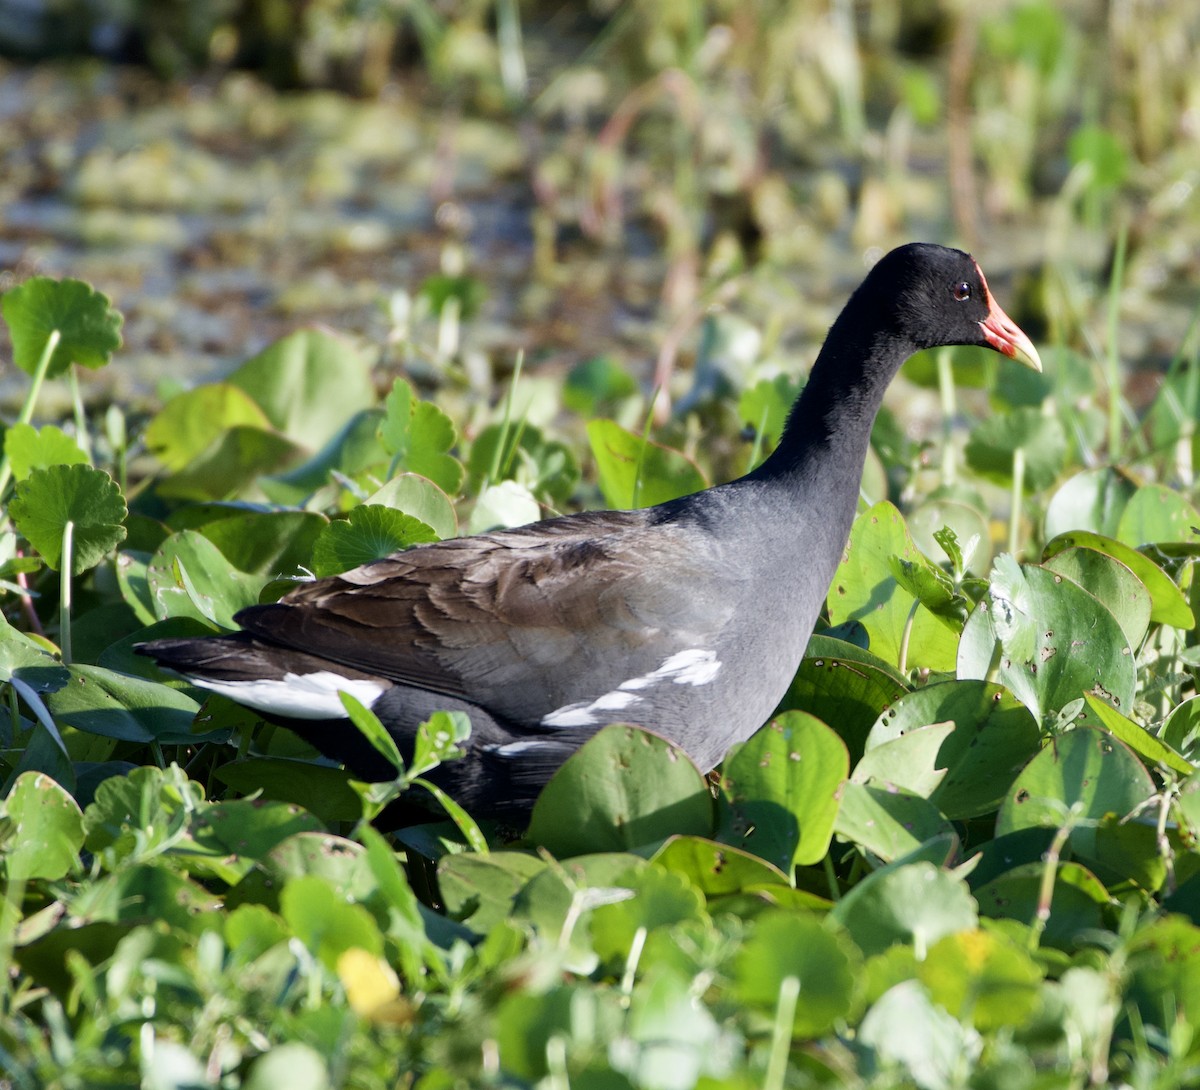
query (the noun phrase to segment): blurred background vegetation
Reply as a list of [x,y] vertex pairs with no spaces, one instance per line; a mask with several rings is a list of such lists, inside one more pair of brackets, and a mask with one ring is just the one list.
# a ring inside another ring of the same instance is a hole
[[557,375],[602,359],[648,387],[656,372],[687,406],[748,368],[800,370],[872,256],[911,237],[964,245],[979,257],[1013,317],[1051,350],[1106,362],[1132,407],[1147,403],[1168,364],[1182,352],[1200,294],[1200,6],[1192,0],[1019,0],[980,5],[941,0],[233,0],[0,0],[0,288],[35,272],[89,278],[127,313],[125,365],[95,378],[91,398],[124,400],[215,376],[303,321],[323,320],[361,336],[419,381],[447,376],[485,396],[524,349],[531,374]]

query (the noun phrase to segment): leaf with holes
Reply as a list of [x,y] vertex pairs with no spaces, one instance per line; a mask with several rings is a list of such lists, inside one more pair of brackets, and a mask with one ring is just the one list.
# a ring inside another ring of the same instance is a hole
[[34,374],[51,332],[59,331],[61,338],[52,356],[47,376],[59,376],[74,362],[90,369],[97,369],[108,363],[113,352],[121,346],[122,315],[111,306],[110,300],[83,281],[72,279],[56,280],[45,277],[33,277],[5,293],[0,308],[11,333],[14,363],[26,373]]
[[57,465],[32,471],[28,478],[18,484],[8,512],[14,523],[51,568],[61,568],[64,527],[69,521],[73,527],[72,573],[77,575],[93,567],[125,538],[126,505],[119,488],[109,475],[86,465]]
[[58,783],[40,772],[25,772],[18,776],[10,792],[0,805],[0,853],[6,878],[13,883],[37,878],[60,879],[77,865],[79,851],[84,841],[82,814],[77,803]]
[[1002,647],[998,680],[1029,708],[1040,723],[1053,718],[1062,708],[1090,693],[1101,696],[1120,710],[1132,707],[1135,685],[1135,657],[1115,617],[1096,599],[1074,583],[1038,565],[1023,565],[1004,585],[1001,599],[999,579],[992,584],[992,602],[981,602],[965,626],[959,647],[958,670],[960,678],[987,678],[998,638]]

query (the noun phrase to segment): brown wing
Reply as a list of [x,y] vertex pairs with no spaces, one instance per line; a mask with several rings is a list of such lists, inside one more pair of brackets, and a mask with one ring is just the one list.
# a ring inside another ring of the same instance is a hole
[[421,546],[329,579],[302,586],[274,606],[255,607],[238,615],[239,624],[255,635],[393,680],[469,700],[510,721],[534,724],[550,711],[612,691],[623,681],[652,674],[671,654],[691,648],[711,647],[729,614],[730,594],[715,572],[724,568],[708,556],[692,556],[682,536],[669,524],[649,525],[643,512],[607,512],[547,521],[532,527]]

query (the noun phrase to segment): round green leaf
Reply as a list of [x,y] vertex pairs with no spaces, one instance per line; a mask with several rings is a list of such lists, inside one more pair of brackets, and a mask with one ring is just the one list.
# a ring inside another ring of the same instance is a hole
[[1146,556],[1125,544],[1099,534],[1081,531],[1062,532],[1047,544],[1042,557],[1048,559],[1067,549],[1075,547],[1091,548],[1114,558],[1129,568],[1145,586],[1151,597],[1151,621],[1189,630],[1195,626],[1195,619],[1182,591],[1161,568]]
[[932,499],[924,502],[906,516],[907,526],[917,547],[925,556],[940,560],[944,554],[934,535],[947,526],[954,532],[961,547],[965,550],[968,543],[974,541],[974,547],[965,561],[967,570],[981,574],[987,571],[992,559],[992,552],[986,516],[975,508],[965,503],[950,499]]
[[882,860],[891,861],[907,855],[935,837],[953,833],[953,827],[929,800],[913,794],[892,788],[849,782],[843,788],[841,802],[835,824],[835,833],[840,839],[856,845]]
[[449,494],[457,493],[462,483],[464,473],[462,465],[448,453],[456,442],[457,433],[449,417],[433,404],[418,400],[407,382],[397,378],[385,402],[385,416],[379,427],[379,438],[396,466],[428,478]]
[[1117,619],[1129,643],[1136,647],[1145,635],[1150,621],[1152,607],[1150,593],[1130,568],[1118,560],[1091,548],[1076,547],[1063,550],[1043,562],[1045,567],[1070,579],[1102,602]]
[[934,944],[923,961],[918,963],[917,975],[935,1000],[957,1017],[984,1032],[1020,1026],[1029,1020],[1040,1004],[1039,988],[1042,982],[1042,973],[1027,952],[1006,937],[991,931],[973,930],[947,935]]
[[976,904],[963,880],[925,860],[887,867],[863,880],[835,905],[830,916],[844,927],[866,956],[877,954],[898,942],[916,947],[918,961],[941,938],[954,933],[974,930],[978,924]]
[[511,480],[505,480],[489,486],[480,494],[472,510],[467,530],[471,534],[483,533],[493,529],[527,525],[541,518],[541,508],[532,493],[523,485]]
[[878,715],[908,690],[907,684],[892,665],[846,641],[825,636],[814,636],[810,641],[805,656],[789,689],[780,705],[781,709],[800,709],[833,726],[848,748],[852,762],[861,756],[865,740]]
[[1070,843],[1081,855],[1097,858],[1096,824],[1107,814],[1125,817],[1155,793],[1154,783],[1144,766],[1124,744],[1099,730],[1083,727],[1059,735],[1029,763],[1010,788],[997,817],[996,836],[1032,827],[1059,828],[1071,822]]
[[1122,469],[1106,467],[1077,473],[1062,484],[1051,498],[1045,514],[1045,536],[1048,540],[1065,533],[1086,532],[1115,537],[1122,512],[1138,487]]
[[847,1016],[854,1006],[856,980],[861,967],[861,955],[840,931],[829,927],[813,914],[773,911],[758,917],[736,959],[734,990],[738,1000],[774,1017],[779,1004],[781,990],[790,978],[798,983],[793,1031],[797,1037],[815,1037],[829,1031],[838,1020]]
[[860,621],[869,632],[872,652],[890,664],[897,664],[907,632],[909,663],[934,670],[952,670],[956,640],[954,632],[923,608],[909,621],[915,597],[899,585],[893,572],[893,558],[914,563],[922,559],[897,508],[886,501],[874,506],[856,518],[844,555],[836,571],[827,600],[831,625],[853,620]]
[[1147,544],[1166,542],[1193,542],[1197,540],[1200,515],[1192,504],[1178,491],[1161,484],[1147,484],[1138,488],[1123,510],[1115,536],[1124,543],[1136,547]]
[[[1084,867],[1076,863],[1059,863],[1055,877],[1049,909],[1041,939],[1042,944],[1073,951],[1076,947],[1076,937],[1083,932],[1102,927],[1103,907],[1110,899],[1104,886]],[[976,889],[975,894],[981,915],[994,919],[1014,920],[1031,926],[1039,917],[1046,866],[1045,862],[1039,861],[1012,868]]]
[[155,553],[146,568],[146,579],[157,616],[161,619],[172,617],[189,617],[228,629],[237,628],[233,618],[240,609],[256,604],[265,578],[237,571],[214,543],[198,531],[185,530],[169,537]]
[[619,884],[632,891],[633,896],[596,907],[592,913],[590,925],[593,947],[602,961],[624,965],[640,928],[648,934],[687,921],[708,921],[703,895],[682,876],[652,863],[624,877]]
[[438,541],[436,532],[418,519],[391,508],[372,504],[365,504],[352,509],[346,519],[333,520],[321,530],[314,544],[311,561],[313,572],[320,578],[340,573],[388,556],[415,544]]
[[681,875],[709,898],[724,896],[753,888],[788,885],[788,879],[783,871],[755,855],[731,846],[696,836],[673,836],[651,860],[665,869]]
[[26,881],[37,878],[55,880],[62,878],[76,866],[84,839],[82,814],[77,803],[59,784],[41,772],[23,772],[17,778],[9,794],[0,806],[0,855],[8,882]]
[[627,725],[607,725],[566,761],[542,791],[532,813],[528,838],[561,858],[591,852],[620,851],[666,839],[675,834],[710,835],[713,824],[712,800],[703,776],[680,748],[660,737]]
[[1018,772],[1039,749],[1039,727],[1028,709],[1000,686],[977,680],[940,682],[904,695],[878,718],[867,741],[868,750],[931,723],[952,723],[954,728],[937,750],[937,767],[946,769],[945,776],[928,798],[950,819],[959,820],[994,812]]
[[62,560],[63,531],[68,522],[73,523],[72,573],[77,575],[93,567],[125,538],[126,505],[119,488],[108,474],[86,465],[55,465],[32,471],[29,477],[17,485],[9,510],[13,522],[50,567],[59,570]]
[[514,898],[528,881],[548,866],[545,860],[523,852],[503,851],[480,855],[473,853],[448,854],[438,862],[438,885],[448,914],[464,923],[478,934],[485,934],[496,924],[511,917]]
[[308,1045],[298,1041],[291,1041],[276,1046],[253,1062],[244,1085],[244,1090],[277,1090],[281,1087],[286,1087],[290,1090],[328,1090],[332,1085],[325,1060],[320,1053]]
[[244,426],[265,431],[271,430],[271,423],[263,411],[244,390],[227,382],[201,386],[181,393],[170,399],[147,426],[144,437],[148,448],[170,473],[176,473],[188,466],[232,428]]
[[315,875],[302,875],[289,880],[280,894],[280,913],[292,931],[329,970],[336,970],[337,958],[348,949],[360,948],[378,956],[383,951],[383,939],[373,917],[361,904],[350,902],[343,890],[337,888],[326,878]]
[[394,509],[418,519],[433,529],[441,540],[456,536],[458,532],[458,522],[454,507],[446,493],[430,480],[415,473],[399,473],[362,502],[366,505],[380,505]]
[[83,281],[72,279],[58,281],[45,277],[33,277],[5,293],[0,308],[11,333],[14,363],[29,375],[34,373],[51,333],[57,330],[61,336],[46,375],[53,377],[61,374],[74,362],[94,370],[104,366],[121,344],[122,315],[112,307],[108,298]]
[[1067,447],[1066,434],[1058,416],[1045,416],[1039,408],[1023,407],[1008,413],[989,417],[973,428],[965,450],[967,462],[978,474],[1004,484],[1012,481],[1015,454],[1018,449],[1023,451],[1025,460],[1024,483],[1026,491],[1037,492],[1051,485],[1064,465]]
[[828,726],[804,712],[791,711],[783,713],[729,753],[723,763],[722,788],[728,803],[728,815],[721,823],[729,828],[727,839],[788,872],[795,866],[819,863],[828,849],[838,807],[838,793],[849,772],[849,758],[845,744]]
[[1040,724],[1053,717],[1065,706],[1091,692],[1123,710],[1132,706],[1135,683],[1134,655],[1115,617],[1095,598],[1073,582],[1037,565],[1011,566],[1003,581],[994,574],[989,597],[979,604],[965,626],[958,650],[958,676],[983,680],[989,673],[993,651],[998,639],[1003,649],[998,678],[1034,715]]

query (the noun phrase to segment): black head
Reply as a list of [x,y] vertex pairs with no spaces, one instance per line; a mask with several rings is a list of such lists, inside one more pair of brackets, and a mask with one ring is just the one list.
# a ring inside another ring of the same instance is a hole
[[891,251],[875,265],[860,289],[883,313],[890,313],[892,327],[918,349],[960,344],[990,347],[1040,372],[1040,359],[1030,339],[1008,317],[991,296],[984,275],[972,256],[962,251],[925,243],[912,243]]

